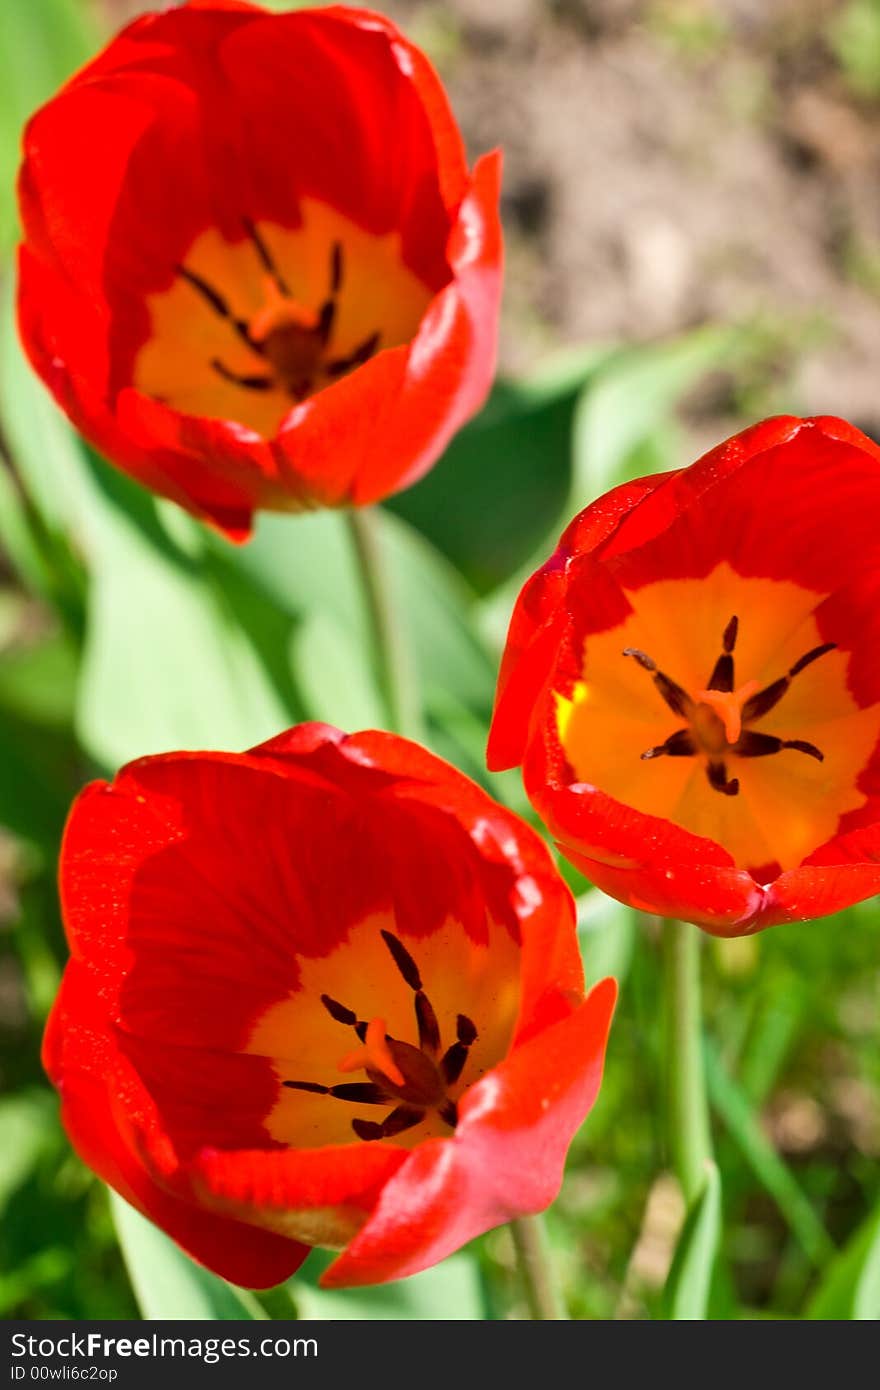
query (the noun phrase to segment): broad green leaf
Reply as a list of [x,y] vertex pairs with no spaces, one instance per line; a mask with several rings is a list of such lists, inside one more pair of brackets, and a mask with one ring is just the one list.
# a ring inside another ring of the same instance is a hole
[[414,487],[396,496],[388,505],[446,555],[481,593],[494,587],[521,567],[562,515],[570,487],[572,415],[578,391],[612,355],[610,349],[599,347],[561,353],[531,377],[520,381],[499,380],[482,412],[459,432],[435,467]]
[[637,936],[637,913],[606,895],[597,887],[582,894],[576,900],[578,929],[587,987],[610,975],[621,985],[628,972]]
[[295,629],[292,638],[292,659],[300,695],[308,717],[348,730],[385,727],[387,720],[379,693],[364,661],[353,660],[351,639],[335,617],[325,612],[316,612],[305,616]]
[[245,748],[272,736],[288,724],[289,716],[247,637],[198,573],[171,552],[162,553],[120,516],[104,526],[92,574],[86,640],[78,699],[77,726],[84,745],[99,762],[111,768],[139,755],[183,748]]
[[664,436],[668,448],[671,438],[669,432],[679,400],[708,372],[722,364],[728,367],[743,338],[739,330],[711,325],[665,343],[631,348],[619,355],[584,388],[578,401],[573,426],[574,474],[570,510],[572,514],[618,483],[665,466],[683,466],[690,459],[659,460],[655,454],[647,466],[642,452],[658,432]]
[[721,1183],[717,1165],[707,1161],[705,1184],[689,1210],[680,1236],[664,1290],[663,1303],[665,1318],[673,1320],[703,1320],[707,1318],[713,1272],[719,1251],[721,1235]]
[[[5,190],[12,186],[19,159],[21,131],[26,120],[97,47],[98,33],[88,7],[80,0],[7,0],[0,8],[0,185]],[[0,251],[5,251],[12,242],[16,224],[12,200],[4,198],[0,205]]]
[[129,1277],[142,1314],[147,1320],[253,1320],[264,1316],[256,1299],[207,1271],[188,1258],[174,1242],[115,1193],[110,1191],[110,1204]]
[[57,1130],[56,1109],[51,1096],[44,1090],[32,1090],[0,1098],[0,1213],[25,1178]]
[[803,1250],[816,1265],[820,1265],[835,1252],[832,1242],[790,1169],[776,1151],[763,1130],[750,1102],[725,1069],[715,1047],[707,1039],[704,1045],[709,1095],[712,1103],[757,1179],[775,1201]]
[[880,1320],[880,1202],[828,1267],[808,1304],[805,1315],[808,1319],[829,1320]]
[[[385,1285],[344,1290],[325,1290],[316,1288],[300,1276],[288,1283],[300,1319],[339,1320],[479,1320],[486,1315],[476,1260],[460,1252],[423,1273]],[[316,1265],[329,1263],[329,1259],[314,1255],[310,1261]]]

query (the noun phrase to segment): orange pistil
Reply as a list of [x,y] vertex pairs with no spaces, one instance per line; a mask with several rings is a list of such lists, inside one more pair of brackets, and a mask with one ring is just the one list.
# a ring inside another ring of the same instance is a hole
[[743,707],[749,698],[759,690],[759,681],[749,680],[736,690],[730,691],[710,689],[697,691],[695,697],[698,702],[708,705],[723,723],[727,744],[732,745],[737,743],[742,733]]
[[405,1083],[404,1075],[395,1062],[388,1044],[384,1019],[377,1017],[368,1022],[363,1046],[348,1053],[338,1063],[338,1071],[348,1073],[360,1070],[371,1070],[382,1074],[397,1086],[402,1087]]

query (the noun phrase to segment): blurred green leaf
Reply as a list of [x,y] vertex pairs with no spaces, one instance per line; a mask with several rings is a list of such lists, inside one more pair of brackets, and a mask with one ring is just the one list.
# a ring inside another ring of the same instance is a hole
[[[582,391],[574,414],[573,433],[574,471],[569,513],[574,514],[591,501],[619,483],[661,468],[682,466],[692,460],[676,457],[677,437],[670,431],[681,397],[709,372],[723,365],[728,369],[742,340],[741,330],[711,325],[671,341],[623,350]],[[665,444],[665,459],[657,456],[656,441],[658,434]],[[653,446],[649,460],[643,452]]]
[[[323,1290],[315,1287],[299,1276],[288,1284],[300,1319],[342,1320],[481,1320],[486,1314],[476,1259],[460,1252],[423,1273],[385,1285],[344,1290]],[[309,1266],[316,1270],[329,1264],[331,1257],[316,1252],[309,1260]]]
[[699,1196],[691,1206],[678,1241],[663,1295],[664,1317],[673,1320],[702,1320],[707,1318],[712,1278],[721,1240],[721,1183],[717,1165],[707,1161],[705,1183]]
[[110,1191],[110,1203],[126,1266],[142,1315],[149,1320],[250,1320],[264,1316],[256,1299],[244,1291],[237,1289],[190,1260],[174,1242],[115,1193]]
[[0,1098],[0,1214],[57,1130],[56,1107],[51,1096],[45,1091],[35,1089]]
[[572,416],[578,391],[612,355],[612,350],[602,347],[562,352],[531,377],[521,381],[498,381],[483,411],[459,432],[438,464],[417,485],[394,498],[387,506],[428,538],[481,593],[492,588],[521,567],[562,515],[570,485]]
[[808,1304],[805,1316],[810,1319],[827,1320],[880,1320],[880,1202],[851,1238],[844,1250],[830,1263]]
[[709,1094],[711,1101],[756,1177],[778,1206],[795,1236],[811,1260],[818,1266],[835,1253],[832,1242],[790,1169],[776,1151],[764,1132],[750,1102],[725,1069],[713,1044],[707,1039],[704,1046]]
[[[94,50],[98,41],[98,32],[86,5],[80,0],[9,0],[0,7],[0,185],[5,190],[12,188],[19,157],[21,131],[26,120]],[[13,240],[16,222],[12,201],[5,196],[0,207],[0,250],[5,251]]]
[[383,727],[386,719],[376,686],[364,664],[352,661],[351,639],[335,617],[322,612],[305,615],[293,633],[293,662],[300,692],[308,717],[348,730]]
[[600,889],[594,888],[576,898],[578,931],[583,959],[587,986],[591,986],[607,976],[613,976],[621,986],[628,972],[637,938],[637,913],[604,894]]

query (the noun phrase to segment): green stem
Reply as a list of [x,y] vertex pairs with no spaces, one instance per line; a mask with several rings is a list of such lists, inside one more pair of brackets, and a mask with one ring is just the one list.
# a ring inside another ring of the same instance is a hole
[[382,550],[378,516],[374,509],[350,508],[346,514],[366,605],[372,641],[374,669],[387,714],[389,729],[417,740],[423,738],[422,723],[417,684]]
[[546,1246],[542,1219],[537,1216],[516,1218],[509,1223],[517,1258],[520,1275],[529,1308],[530,1318],[534,1320],[564,1320],[566,1316],[562,1308]]
[[664,923],[663,934],[667,1020],[666,1030],[669,1137],[674,1166],[688,1207],[699,1194],[706,1178],[706,1161],[712,1157],[711,1137],[701,1033],[700,976],[700,931],[690,924],[669,920]]

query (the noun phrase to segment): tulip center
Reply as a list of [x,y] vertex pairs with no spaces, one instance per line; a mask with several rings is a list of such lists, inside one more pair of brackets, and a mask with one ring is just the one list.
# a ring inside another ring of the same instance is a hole
[[649,673],[663,701],[674,714],[687,721],[660,744],[641,752],[643,761],[664,757],[704,757],[706,776],[711,788],[726,797],[739,795],[740,778],[728,776],[728,757],[752,758],[768,756],[791,750],[823,762],[824,754],[815,744],[799,739],[785,739],[749,728],[750,724],[770,712],[782,700],[796,676],[815,661],[837,648],[833,641],[816,646],[800,657],[785,674],[761,690],[757,681],[751,679],[735,689],[734,680],[734,655],[739,628],[738,616],[732,616],[723,633],[722,648],[705,689],[695,691],[693,695],[657,667],[655,660],[640,649],[629,647],[622,651]]
[[378,352],[412,339],[433,293],[403,262],[399,235],[373,235],[323,204],[307,199],[302,202],[303,224],[295,230],[242,217],[242,238],[230,243],[214,228],[201,234],[173,268],[172,287],[147,298],[151,332],[135,356],[131,382],[137,389],[187,413],[237,421],[270,438],[291,408],[364,365]]
[[609,623],[600,591],[585,594],[579,673],[553,695],[559,744],[575,783],[596,788],[622,807],[672,823],[723,848],[762,885],[804,861],[865,807],[867,781],[880,734],[880,703],[863,700],[857,678],[864,655],[853,654],[831,597],[783,579],[741,575],[725,560],[704,575],[653,580],[634,588],[620,586],[628,607],[620,622]]
[[361,1020],[353,1010],[328,995],[321,995],[321,1002],[334,1021],[353,1030],[360,1044],[342,1054],[336,1068],[343,1074],[364,1071],[367,1081],[329,1085],[308,1081],[284,1080],[285,1087],[359,1105],[374,1105],[389,1110],[383,1119],[375,1121],[356,1118],[351,1121],[352,1130],[362,1140],[387,1139],[417,1126],[433,1110],[450,1129],[457,1125],[457,1107],[448,1090],[461,1079],[471,1048],[478,1036],[474,1023],[462,1013],[457,1016],[455,1041],[444,1049],[436,1014],[424,989],[420,971],[412,955],[394,933],[383,929],[381,935],[402,978],[414,996],[414,1017],[418,1039],[418,1045],[388,1035],[383,1017]]

